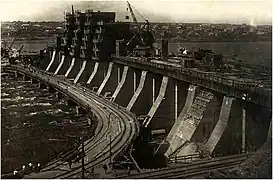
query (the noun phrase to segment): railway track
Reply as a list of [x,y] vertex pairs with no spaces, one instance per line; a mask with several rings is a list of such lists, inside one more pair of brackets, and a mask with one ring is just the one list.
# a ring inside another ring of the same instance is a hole
[[121,178],[119,179],[126,178],[132,179],[137,178],[150,178],[154,179],[159,178],[191,178],[206,175],[208,175],[209,171],[212,170],[225,170],[235,166],[239,164],[247,158],[247,157],[252,154],[238,154],[240,155],[235,155],[219,157],[215,158],[192,162],[192,164],[188,164],[178,165],[174,167],[170,167],[151,171],[145,172],[138,174],[127,176],[121,176],[117,178]]
[[[25,68],[18,66],[12,66],[13,69],[20,71],[30,76],[32,76],[48,83],[63,93],[68,95],[84,107],[86,107],[91,110],[94,115],[99,119],[99,123],[95,133],[94,137],[86,141],[85,142],[85,152],[88,157],[88,161],[85,162],[85,169],[87,169],[101,164],[105,164],[109,163],[110,152],[109,140],[108,136],[111,132],[112,139],[111,144],[112,145],[111,158],[112,159],[128,146],[132,142],[136,135],[139,131],[137,122],[135,117],[131,114],[113,103],[101,98],[96,95],[90,90],[86,88],[77,86],[63,79],[57,77],[53,77],[47,73],[35,68],[31,68],[31,72]],[[76,163],[70,171],[66,172],[60,171],[52,176],[46,178],[70,178],[76,175],[81,172],[81,164]],[[55,160],[45,166],[42,170],[42,172],[53,171],[64,164],[59,160]],[[70,156],[72,152],[64,155]],[[113,116],[109,115],[113,113]],[[27,177],[31,179],[31,176]]]

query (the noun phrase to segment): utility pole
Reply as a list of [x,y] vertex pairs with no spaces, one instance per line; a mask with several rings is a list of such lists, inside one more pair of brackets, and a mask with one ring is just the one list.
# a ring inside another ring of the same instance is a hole
[[112,163],[111,158],[112,154],[111,153],[112,149],[111,142],[111,133],[109,137],[110,137],[110,149],[109,153],[110,157],[110,166]]
[[82,179],[84,179],[84,139],[85,138],[81,137],[82,145]]
[[110,132],[109,136],[110,142],[109,147],[110,145],[109,150],[109,154],[110,162],[110,166],[112,163],[112,159],[111,161],[112,152],[111,154],[112,148],[111,141],[112,139],[111,135],[112,131],[111,133],[112,129],[112,125],[111,118],[112,113],[111,111],[109,115],[110,127]]

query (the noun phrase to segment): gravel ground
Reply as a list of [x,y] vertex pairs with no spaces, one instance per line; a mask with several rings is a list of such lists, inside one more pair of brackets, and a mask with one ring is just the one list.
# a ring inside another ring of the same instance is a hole
[[261,148],[251,157],[239,165],[232,169],[226,172],[223,172],[215,171],[210,178],[223,178],[250,179],[272,179],[272,138],[268,138],[267,140]]

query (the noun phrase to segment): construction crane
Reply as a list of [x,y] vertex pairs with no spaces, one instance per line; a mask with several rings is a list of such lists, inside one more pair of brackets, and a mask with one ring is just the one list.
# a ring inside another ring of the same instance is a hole
[[8,51],[10,51],[16,39],[17,38],[21,31],[21,29],[19,29],[16,34],[11,44],[8,48]]
[[137,20],[131,7],[130,3],[127,1],[127,4],[130,12],[133,19],[133,22],[137,23]]
[[[146,22],[140,29],[139,27],[138,33],[134,33],[134,36],[127,42],[126,46],[129,46],[134,39],[137,38],[140,42],[142,45],[147,46],[151,46],[154,40],[152,33],[150,32],[151,26],[148,20],[143,17],[140,13],[138,13]],[[127,0],[127,4],[134,23],[137,23],[137,20],[134,13],[130,3]],[[149,40],[147,41],[144,40],[143,34],[142,34],[145,28],[146,28],[146,34],[149,33],[151,37],[152,35],[152,41]],[[138,39],[140,38],[140,40]],[[139,35],[139,38],[138,37]]]
[[19,35],[21,31],[21,29],[19,29],[15,35],[15,36],[12,41],[10,45],[8,45],[8,44],[4,39],[3,42],[1,49],[1,50],[3,57],[8,57],[13,53],[11,53],[13,45],[14,45],[16,39]]
[[[134,23],[137,23],[137,20],[133,11],[131,5],[128,1],[126,1],[128,6],[127,11],[129,9],[131,15]],[[128,46],[133,40],[134,39],[137,37],[138,33],[134,33],[133,31],[134,35],[127,43],[126,46]],[[142,37],[139,38],[141,38],[140,42],[144,45]]]
[[7,52],[8,47],[6,42],[7,41],[3,40],[1,42],[1,53],[2,57],[8,57],[8,50]]
[[73,19],[75,15],[74,10],[73,4],[71,8]]

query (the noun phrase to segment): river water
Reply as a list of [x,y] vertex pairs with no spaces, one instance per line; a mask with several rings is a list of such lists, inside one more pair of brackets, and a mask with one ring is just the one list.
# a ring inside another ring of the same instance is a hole
[[253,64],[257,64],[272,65],[272,42],[270,41],[264,41],[262,42],[192,42],[186,43],[188,42],[178,43],[169,43],[169,51],[172,52],[177,52],[178,48],[182,47],[186,48],[191,51],[194,50],[198,50],[198,48],[205,49],[210,49],[214,52],[218,54],[218,53],[222,53],[224,57],[230,58],[236,54],[237,58],[247,63]]
[[[179,47],[183,47],[189,50],[197,50],[198,48],[209,49],[216,53],[222,53],[226,57],[230,57],[236,55],[238,59],[240,59],[246,63],[257,64],[272,65],[272,41],[262,41],[260,42],[189,42],[173,43],[169,43],[169,52],[177,52]],[[49,44],[54,44],[55,42],[51,40],[45,41],[40,41],[34,40],[32,41],[19,41],[14,43],[14,48],[20,48],[24,44],[24,50],[29,51],[37,51],[40,49],[44,48]],[[155,44],[155,47],[159,47],[159,44]]]
[[2,150],[1,159],[1,167],[2,173],[10,172],[29,163],[35,164],[40,163],[42,166],[46,164],[60,153],[64,151],[64,152],[76,145],[76,142],[79,138],[81,132],[91,128],[89,119],[84,115],[77,115],[74,107],[69,107],[65,105],[65,99],[60,99],[56,98],[54,93],[49,93],[47,90],[39,89],[34,85],[29,82],[22,81],[10,76],[8,79],[2,78],[1,87],[1,146]]

